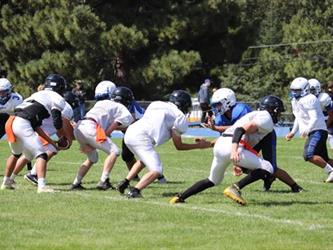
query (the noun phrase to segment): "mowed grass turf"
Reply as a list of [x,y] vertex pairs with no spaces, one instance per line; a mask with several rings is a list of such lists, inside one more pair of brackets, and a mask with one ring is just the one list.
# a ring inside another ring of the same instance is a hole
[[[90,171],[82,183],[88,189],[84,191],[68,191],[80,164],[86,158],[79,151],[76,142],[70,150],[62,152],[49,162],[47,177],[48,183],[61,192],[50,194],[36,194],[36,188],[23,179],[23,172],[17,178],[17,191],[6,190],[0,191],[0,249],[157,249],[322,249],[333,249],[331,237],[333,230],[333,184],[323,183],[327,176],[321,169],[303,161],[302,154],[304,140],[296,139],[290,142],[278,139],[278,165],[289,172],[306,191],[299,193],[291,193],[289,187],[279,181],[273,184],[270,192],[262,192],[262,180],[243,189],[243,195],[249,204],[243,207],[224,197],[223,189],[240,178],[232,175],[230,166],[222,184],[189,198],[185,204],[170,205],[168,201],[174,194],[183,190],[195,182],[208,176],[212,157],[212,150],[177,151],[170,142],[158,148],[163,162],[165,175],[169,182],[163,185],[154,183],[142,192],[144,199],[129,200],[113,190],[99,191],[95,189],[100,176],[105,155],[100,152],[100,160]],[[119,157],[111,173],[111,180],[114,185],[128,174],[125,165]],[[6,160],[9,154],[9,150],[6,141],[0,141],[1,177],[2,177]],[[120,139],[115,139],[116,144],[120,145]]]

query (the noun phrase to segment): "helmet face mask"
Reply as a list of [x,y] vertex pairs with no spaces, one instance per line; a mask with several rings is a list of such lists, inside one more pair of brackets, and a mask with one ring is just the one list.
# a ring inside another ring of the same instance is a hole
[[0,78],[0,104],[3,105],[10,99],[10,97],[12,89],[12,85],[8,79],[4,78]]
[[172,92],[169,98],[169,100],[170,102],[175,104],[178,108],[180,110],[185,114],[189,113],[191,111],[192,107],[192,102],[191,97],[188,92],[187,92],[183,90],[176,90]]
[[112,100],[119,103],[123,104],[125,107],[129,109],[130,106],[134,100],[134,96],[132,91],[129,88],[125,87],[117,87],[113,92],[111,96],[111,100]]
[[221,88],[217,90],[216,90],[213,95],[211,100],[211,104],[213,112],[216,114],[218,114],[218,113],[222,115],[233,107],[236,103],[236,99],[235,94],[231,89],[227,88]]
[[321,86],[320,82],[316,79],[310,79],[309,81],[308,79],[310,89],[310,93],[316,95],[314,96],[318,96],[321,92]]
[[281,115],[281,113],[285,111],[284,105],[281,99],[278,97],[271,95],[267,96],[265,96],[261,101],[260,103],[259,110],[264,110],[268,111],[272,118],[274,124],[277,123]]
[[306,78],[300,77],[296,77],[292,82],[290,88],[290,94],[291,98],[299,99],[300,98],[310,93],[310,89],[308,80]]

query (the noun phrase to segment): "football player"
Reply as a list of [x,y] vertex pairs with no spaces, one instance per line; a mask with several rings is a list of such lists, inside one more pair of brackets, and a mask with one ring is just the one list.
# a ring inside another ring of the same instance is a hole
[[120,193],[124,193],[125,189],[129,186],[129,182],[133,179],[139,169],[145,166],[148,171],[132,189],[130,189],[127,195],[128,198],[137,198],[141,197],[141,190],[145,188],[163,174],[163,167],[159,155],[153,148],[160,145],[172,138],[174,144],[177,150],[187,150],[211,147],[211,143],[202,139],[198,139],[194,144],[189,144],[182,142],[181,134],[185,132],[188,127],[186,115],[192,106],[191,97],[185,90],[175,90],[170,94],[169,102],[155,101],[148,106],[142,118],[128,127],[124,139],[127,146],[139,159],[130,171],[126,178],[118,184],[117,188]]
[[[73,131],[73,126],[72,122],[73,116],[73,110],[72,108],[75,103],[75,96],[72,92],[68,91],[63,95],[66,101],[66,105],[61,114],[62,114],[63,126],[64,134],[66,134],[66,146],[61,148],[59,144],[58,145],[60,150],[65,150],[69,149],[71,145],[74,138]],[[40,128],[50,137],[51,137],[57,134],[57,131],[53,124],[52,117],[43,120],[42,124]],[[58,149],[51,144],[39,137],[43,145],[47,155],[47,162],[58,153]],[[17,162],[14,170],[10,178],[13,181],[23,168],[29,161],[23,154]],[[34,185],[38,184],[36,164],[35,164],[29,173],[24,175],[24,179],[25,179]]]
[[[235,93],[231,89],[227,88],[222,88],[215,91],[212,97],[211,105],[215,114],[215,122],[210,117],[208,125],[206,126],[220,132],[223,132],[232,125],[239,119],[246,114],[252,111],[250,107],[243,103],[240,103],[236,101]],[[261,152],[264,159],[270,162],[274,167],[275,171],[271,178],[265,179],[263,188],[264,192],[269,190],[273,181],[277,178],[286,184],[291,188],[292,192],[300,192],[303,190],[292,178],[286,171],[282,169],[277,167],[276,156],[276,133],[273,128],[273,131],[266,136],[260,143],[254,147],[257,152]],[[238,176],[242,174],[242,169],[234,165],[234,175]]]
[[268,161],[258,156],[256,151],[252,148],[273,131],[273,126],[278,120],[280,113],[284,111],[284,105],[280,98],[273,96],[265,96],[261,102],[260,110],[251,112],[245,115],[235,122],[231,127],[227,128],[223,134],[218,138],[214,146],[214,157],[211,165],[211,169],[209,177],[199,181],[183,192],[171,199],[169,203],[173,204],[183,202],[189,197],[203,191],[208,188],[218,185],[222,182],[226,168],[231,162],[235,165],[251,170],[248,175],[239,182],[231,186],[224,190],[224,195],[245,206],[246,202],[241,196],[240,189],[253,182],[259,179],[265,179],[270,177],[274,172],[274,166]]
[[304,160],[308,161],[321,168],[328,174],[326,181],[328,183],[333,181],[333,170],[332,166],[333,162],[328,156],[326,143],[328,135],[324,114],[323,114],[320,102],[316,96],[310,93],[310,86],[308,80],[303,77],[297,77],[292,82],[290,86],[292,101],[291,99],[292,111],[295,117],[293,128],[285,137],[287,141],[292,139],[297,131],[299,130],[301,137],[307,138],[304,147]]
[[[126,98],[112,100],[108,99],[99,100],[87,114],[83,120],[79,121],[74,130],[74,134],[77,141],[79,142],[81,151],[87,155],[87,159],[82,163],[75,178],[71,187],[72,190],[80,190],[85,188],[81,184],[82,180],[93,164],[98,161],[98,156],[97,149],[98,149],[104,152],[108,155],[104,162],[103,171],[100,180],[97,185],[97,189],[102,190],[106,190],[113,187],[110,182],[109,175],[114,165],[119,154],[119,150],[116,144],[115,145],[109,137],[114,130],[120,130],[125,128],[132,123],[133,119],[128,109],[132,99]],[[110,88],[107,88],[106,94],[110,97],[115,89],[115,85]]]
[[61,75],[55,74],[50,74],[45,81],[45,90],[39,91],[33,94],[28,98],[24,100],[22,104],[18,105],[15,109],[14,115],[9,118],[6,124],[6,132],[12,155],[8,158],[3,182],[0,189],[15,189],[10,177],[22,152],[30,162],[35,157],[38,179],[38,184],[37,193],[54,192],[54,190],[46,185],[46,180],[47,154],[38,135],[52,145],[58,150],[58,146],[49,136],[43,132],[40,127],[42,124],[43,120],[51,116],[53,120],[54,126],[57,130],[60,136],[65,136],[63,129],[63,125],[61,113],[65,107],[66,103],[62,95],[66,87],[66,81]]
[[0,78],[0,138],[4,137],[5,131],[5,125],[10,115],[14,115],[14,108],[23,102],[23,100],[22,96],[15,92],[12,92],[12,85],[10,81],[6,78]]

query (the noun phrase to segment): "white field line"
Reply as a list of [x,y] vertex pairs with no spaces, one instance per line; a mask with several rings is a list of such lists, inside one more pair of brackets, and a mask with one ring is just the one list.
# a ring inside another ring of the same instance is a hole
[[[290,226],[291,225],[298,226],[302,229],[308,231],[324,229],[332,229],[333,226],[329,225],[325,225],[316,223],[308,223],[301,221],[297,220],[283,219],[279,219],[264,215],[258,214],[253,214],[238,212],[232,212],[221,209],[208,208],[206,207],[193,206],[186,204],[181,204],[171,205],[166,202],[165,203],[140,199],[130,200],[123,197],[118,197],[104,196],[100,198],[108,200],[124,202],[135,202],[153,205],[178,209],[197,211],[203,212],[223,214],[230,217],[238,217],[245,218],[251,220],[261,220],[271,222],[275,224],[286,225]],[[73,192],[65,192],[89,198],[92,197],[96,198],[97,197],[80,191],[75,191]]]

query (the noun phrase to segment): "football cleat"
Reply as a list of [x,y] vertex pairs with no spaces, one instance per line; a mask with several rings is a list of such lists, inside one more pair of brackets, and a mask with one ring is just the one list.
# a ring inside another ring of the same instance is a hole
[[98,183],[96,188],[100,190],[106,190],[112,188],[110,189],[114,189],[114,188],[111,184],[109,178],[107,178],[104,182],[100,181],[98,182],[100,183]]
[[185,201],[178,196],[174,196],[176,197],[172,197],[169,202],[171,204],[181,203],[185,203]]
[[164,175],[162,175],[158,177],[158,182],[161,184],[166,184],[167,182],[167,180]]
[[24,179],[31,183],[31,184],[35,185],[39,184],[38,183],[37,175],[34,175],[29,173],[24,175]]
[[302,187],[295,183],[292,187],[291,185],[291,191],[294,193],[299,193],[304,191],[304,189]]
[[122,194],[124,194],[125,189],[127,189],[129,185],[129,182],[125,179],[123,180],[117,184],[116,190],[117,190]]
[[72,184],[70,188],[70,190],[83,190],[87,189],[80,184],[82,183],[78,183],[76,184]]
[[223,192],[225,196],[240,204],[241,205],[246,205],[246,201],[241,197],[241,193],[238,187],[234,184],[234,185],[227,187]]
[[15,185],[13,181],[11,180],[6,181],[4,184],[3,182],[0,188],[2,190],[8,189],[9,190],[13,190],[15,189]]
[[333,183],[333,171],[331,171],[328,176],[328,177],[325,182],[328,183]]
[[47,186],[43,186],[45,187],[40,187],[37,189],[37,193],[53,193],[57,192],[53,189]]
[[132,190],[131,188],[127,194],[127,198],[131,199],[132,198],[142,198],[142,196],[140,190],[136,188],[132,188]]
[[275,181],[275,177],[270,177],[272,178],[268,178],[264,179],[263,190],[264,191],[266,192],[270,190],[272,183]]

